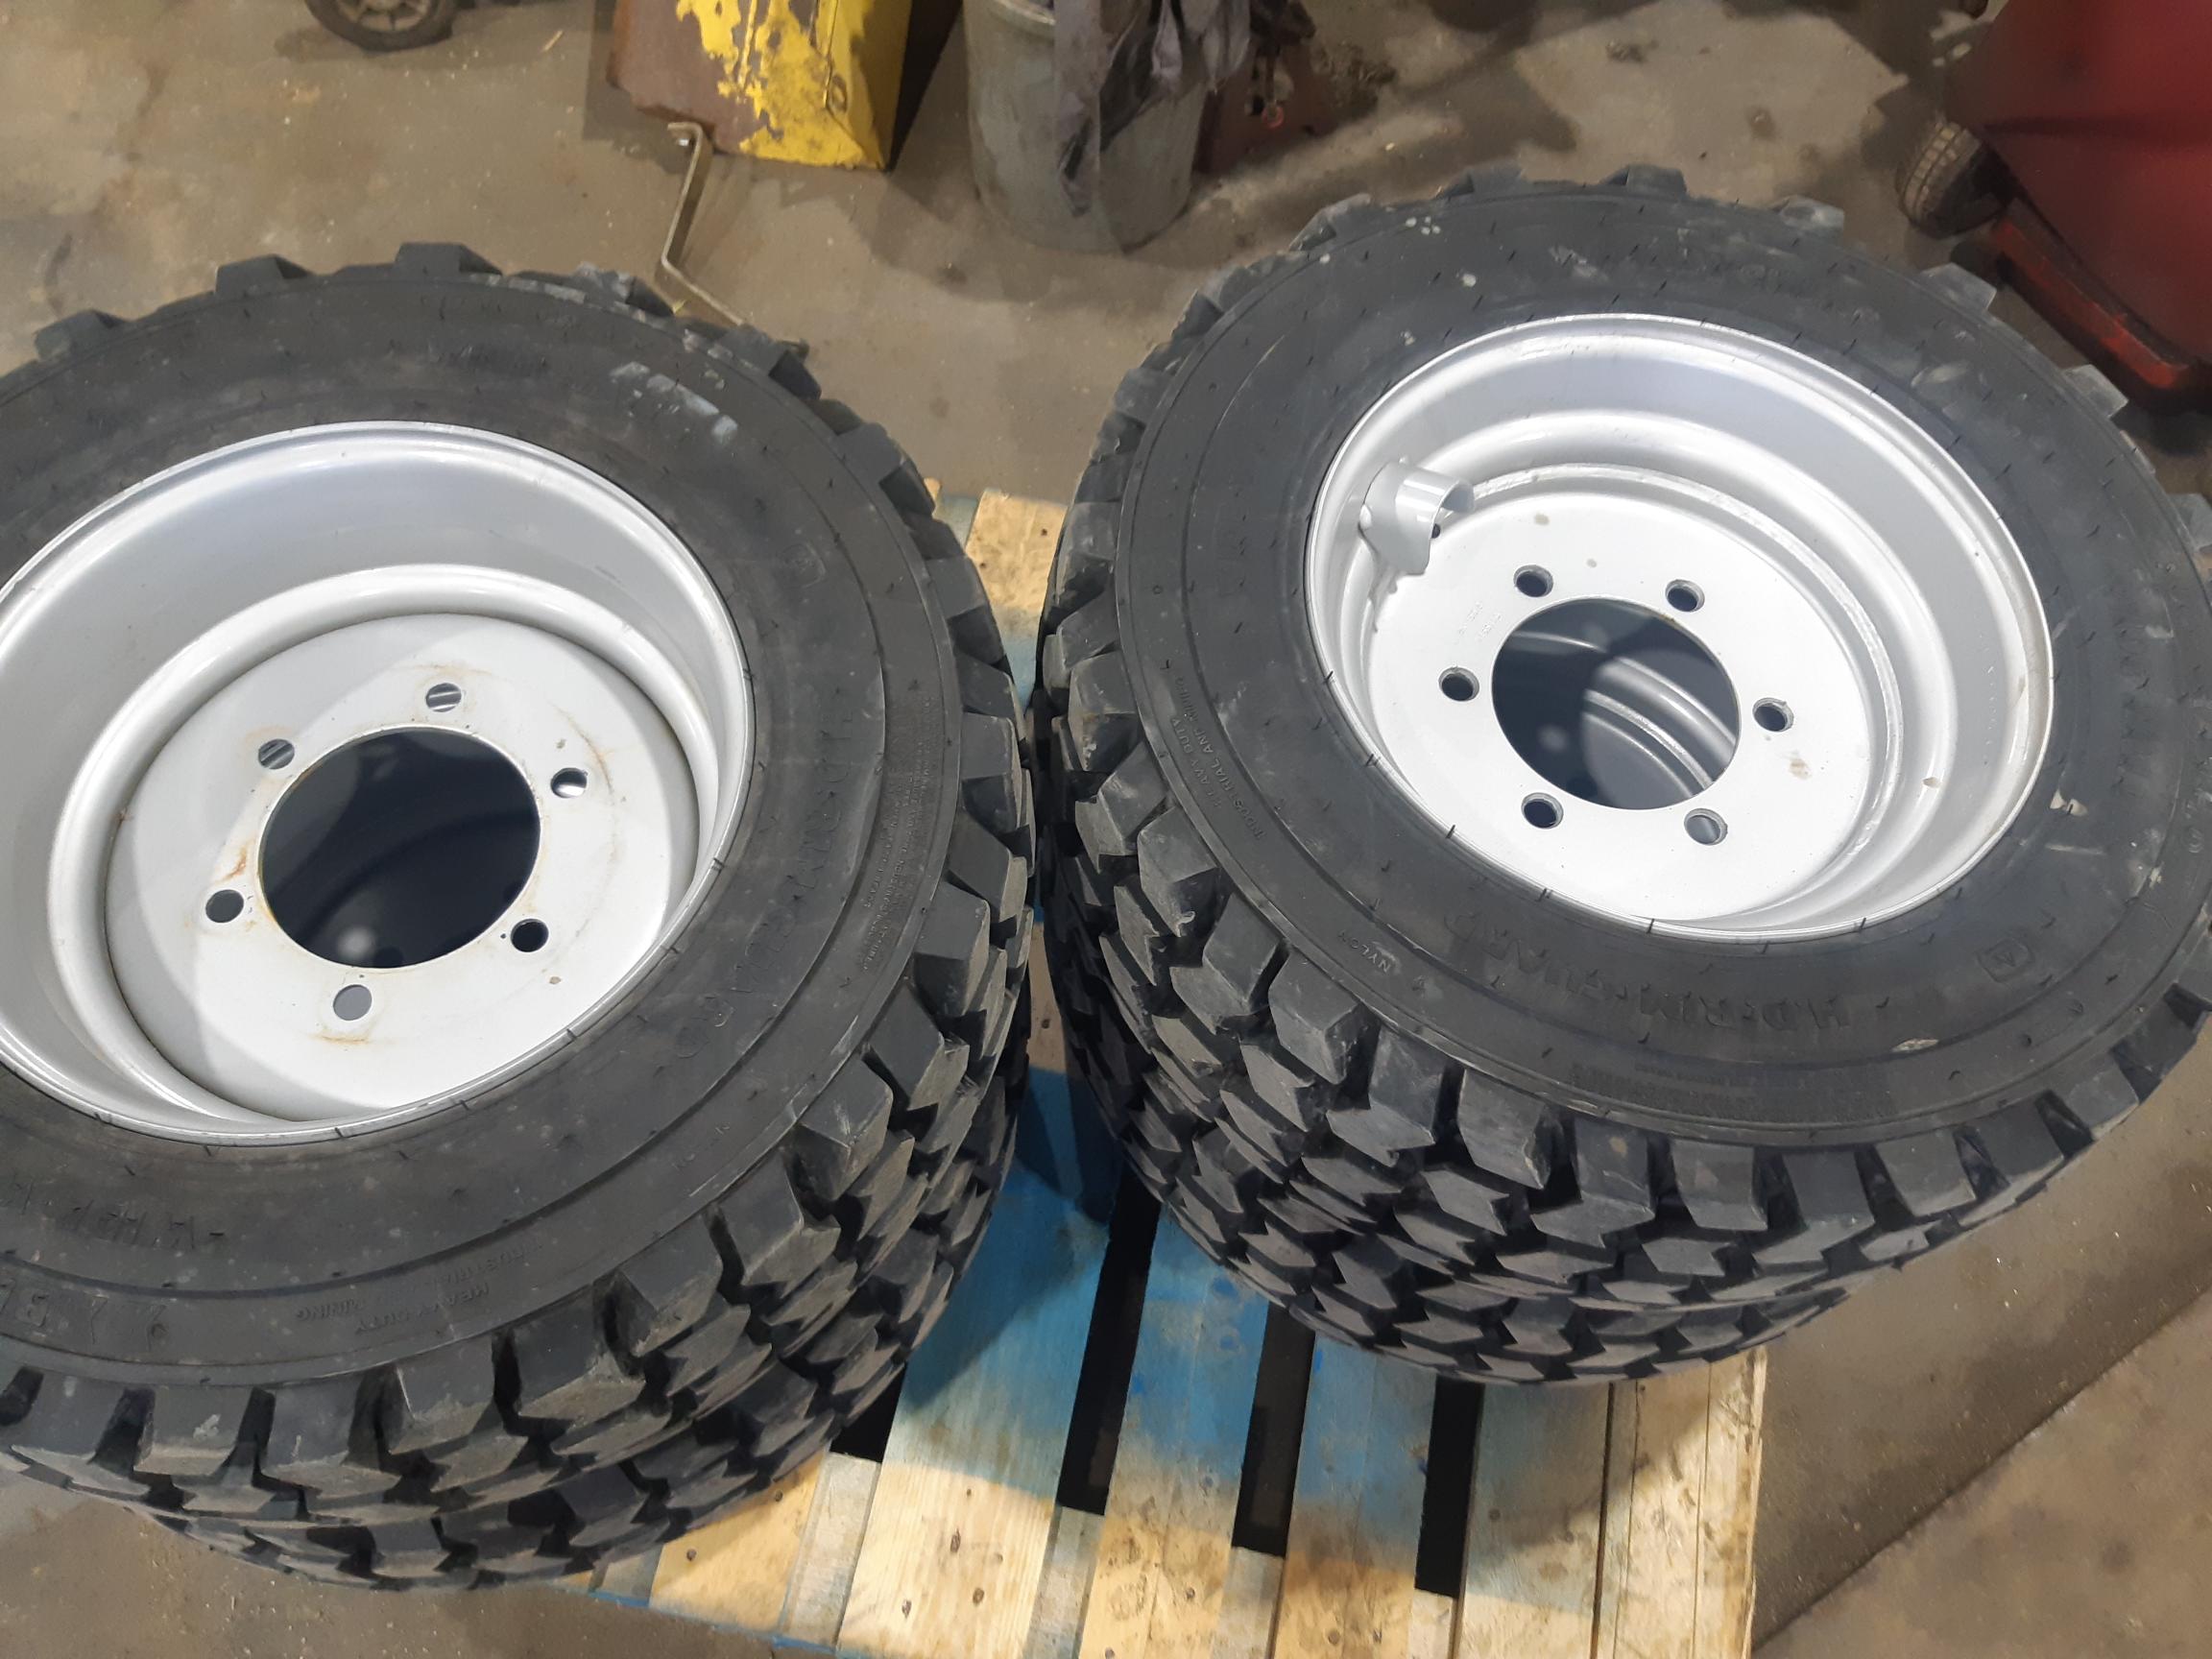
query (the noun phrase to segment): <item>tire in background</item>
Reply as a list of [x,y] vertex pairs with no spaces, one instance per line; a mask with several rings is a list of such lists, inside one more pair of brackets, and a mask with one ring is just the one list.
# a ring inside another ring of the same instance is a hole
[[2000,209],[2006,174],[2003,165],[1977,134],[1939,112],[1931,121],[1898,173],[1899,203],[1908,219],[1925,234],[1941,237],[1961,235],[1994,218]]
[[[755,330],[683,323],[641,284],[603,271],[506,276],[460,247],[412,246],[392,263],[315,276],[274,257],[226,267],[212,292],[130,322],[84,312],[41,333],[38,360],[0,379],[0,553],[11,572],[100,504],[198,456],[334,422],[417,422],[513,439],[623,491],[679,540],[723,598],[752,676],[756,761],[742,811],[697,908],[618,1000],[551,1051],[466,1101],[330,1140],[204,1144],[103,1121],[0,1070],[10,1199],[0,1220],[0,1464],[112,1502],[239,1556],[329,1581],[412,1588],[552,1576],[671,1538],[809,1457],[893,1382],[974,1251],[1006,1167],[1022,1073],[1032,824],[1011,681],[982,586],[912,467],[883,431],[822,397],[796,350]],[[240,558],[282,559],[285,547],[246,540]]]
[[[2110,417],[2119,401],[2093,370],[2061,373],[1986,314],[1990,290],[1956,268],[1911,278],[1839,246],[1839,213],[1801,201],[1768,214],[1687,199],[1679,174],[1640,166],[1591,188],[1526,182],[1510,168],[1469,175],[1431,204],[1382,208],[1357,198],[1320,215],[1286,253],[1210,281],[1168,341],[1122,382],[1063,533],[1046,614],[1037,716],[1046,927],[1071,1054],[1142,1175],[1208,1252],[1317,1331],[1485,1382],[1638,1377],[1748,1348],[1815,1315],[1857,1285],[2012,1208],[2109,1132],[2184,1053],[2212,1000],[2204,711],[2212,695],[2212,620],[2191,554],[2212,544],[2212,508],[2166,496]],[[1382,395],[1448,349],[1531,320],[1624,312],[1695,319],[1817,356],[1946,448],[2000,508],[2056,626],[2054,735],[2016,819],[1954,888],[1860,931],[1745,948],[1614,924],[1508,878],[1406,804],[1330,690],[1299,593],[1317,488],[1351,429]]]
[[307,0],[308,12],[326,30],[367,52],[394,52],[432,44],[449,37],[462,0],[391,0],[383,5],[374,0]]

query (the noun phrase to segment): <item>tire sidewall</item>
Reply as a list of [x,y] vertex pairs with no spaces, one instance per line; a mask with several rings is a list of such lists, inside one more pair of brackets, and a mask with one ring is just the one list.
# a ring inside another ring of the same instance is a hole
[[238,1375],[264,1383],[356,1368],[493,1329],[593,1282],[756,1166],[856,1045],[902,975],[957,805],[958,701],[950,644],[910,531],[805,403],[707,338],[555,283],[362,274],[176,306],[57,365],[0,379],[0,557],[13,570],[82,512],[166,467],[230,443],[294,427],[365,420],[436,421],[501,432],[570,458],[628,492],[692,549],[731,610],[753,683],[757,748],[743,814],[711,889],[664,956],[624,1000],[551,1057],[460,1106],[349,1140],[266,1149],[191,1145],[100,1122],[0,1072],[0,1130],[11,1149],[0,1190],[0,1355],[111,1378]]
[[[2212,618],[2170,506],[2126,441],[2024,341],[1920,283],[1764,213],[1609,190],[1535,188],[1508,197],[1365,214],[1319,248],[1282,263],[1190,346],[1133,463],[1120,512],[1119,631],[1153,752],[1232,880],[1292,942],[1387,1019],[1488,1074],[1657,1130],[1811,1142],[1963,1120],[2104,1052],[2171,984],[2175,957],[2201,934],[2212,764],[2202,738]],[[1453,845],[1379,774],[1327,685],[1305,614],[1304,548],[1319,481],[1355,423],[1385,390],[1444,350],[1498,329],[1552,316],[1644,310],[1696,318],[1794,346],[1872,390],[1942,445],[1998,509],[2018,541],[2054,627],[2056,678],[2053,737],[2027,806],[1992,851],[1951,891],[1905,915],[1841,937],[1744,948],[1651,936],[1547,899]]]

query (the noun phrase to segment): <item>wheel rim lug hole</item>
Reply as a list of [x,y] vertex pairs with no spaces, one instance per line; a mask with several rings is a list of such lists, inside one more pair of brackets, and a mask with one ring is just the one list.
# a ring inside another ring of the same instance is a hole
[[204,902],[204,913],[209,920],[219,925],[227,924],[236,919],[245,909],[245,901],[239,893],[230,889],[221,889],[210,895]]
[[1445,670],[1439,677],[1439,688],[1445,697],[1455,702],[1469,702],[1478,695],[1479,685],[1477,677],[1464,668],[1455,667]]
[[1705,602],[1702,590],[1695,584],[1683,580],[1676,580],[1670,583],[1666,589],[1666,598],[1671,607],[1679,613],[1691,613],[1699,610]]
[[589,785],[589,776],[583,769],[570,767],[556,771],[550,781],[551,794],[562,799],[572,799],[585,793]]
[[1762,729],[1770,733],[1779,733],[1790,729],[1793,724],[1793,712],[1788,704],[1775,699],[1763,699],[1755,704],[1752,710],[1754,722]]
[[450,683],[442,682],[431,686],[426,692],[424,698],[425,705],[432,712],[448,713],[456,709],[462,702],[462,692],[459,686]]
[[1691,839],[1702,846],[1714,846],[1723,840],[1728,832],[1725,821],[1718,814],[1709,809],[1699,808],[1687,814],[1684,821],[1685,829]]
[[1549,571],[1539,566],[1530,565],[1520,568],[1514,576],[1514,584],[1518,591],[1530,598],[1539,598],[1548,594],[1551,589],[1553,583]]
[[1556,827],[1562,820],[1563,812],[1558,800],[1547,794],[1534,793],[1525,798],[1522,804],[1522,813],[1526,821],[1535,828],[1545,830]]
[[265,769],[273,771],[282,770],[290,765],[296,755],[295,747],[288,739],[275,738],[261,743],[256,751],[256,762]]
[[541,950],[549,940],[549,928],[542,921],[533,918],[518,922],[510,932],[509,939],[515,949],[527,953]]
[[332,1011],[338,1019],[350,1022],[365,1018],[373,1003],[374,998],[367,985],[348,984],[337,992],[332,1002]]

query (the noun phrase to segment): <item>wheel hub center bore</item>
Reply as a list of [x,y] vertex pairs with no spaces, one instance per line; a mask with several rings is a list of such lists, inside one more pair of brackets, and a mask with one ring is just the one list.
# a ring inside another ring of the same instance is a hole
[[1537,613],[1513,630],[1495,656],[1491,711],[1517,754],[1545,779],[1583,801],[1625,809],[1654,809],[1677,805],[1715,784],[1738,749],[1737,699],[1726,670],[1694,636],[1655,612],[1611,599],[1579,599]]
[[1859,385],[1784,347],[1705,325],[1658,318],[1587,317],[1506,329],[1440,357],[1382,397],[1341,449],[1322,489],[1306,565],[1310,621],[1334,694],[1385,777],[1459,844],[1557,899],[1654,929],[1741,938],[1796,937],[1845,930],[1916,903],[1958,879],[2018,811],[2044,746],[2050,708],[2049,634],[2017,549],[1984,498],[1931,439]]
[[419,614],[363,623],[305,641],[253,668],[204,704],[160,750],[134,792],[110,862],[106,916],[121,992],[141,1029],[186,1076],[233,1102],[294,1114],[309,1103],[396,1107],[461,1086],[558,1037],[649,949],[691,872],[697,807],[681,752],[663,720],[623,677],[577,646],[523,625],[478,617]]
[[[448,954],[487,930],[516,899],[535,869],[541,824],[533,793],[521,772],[496,749],[473,736],[427,728],[382,733],[359,739],[315,764],[283,795],[261,836],[261,890],[269,914],[293,941],[326,961],[379,970],[408,967]],[[443,684],[427,701],[457,710],[460,688]]]

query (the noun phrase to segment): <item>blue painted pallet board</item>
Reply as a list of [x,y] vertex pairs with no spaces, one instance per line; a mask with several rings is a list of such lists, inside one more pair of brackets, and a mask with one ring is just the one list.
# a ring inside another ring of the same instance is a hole
[[1019,1653],[1026,1638],[1051,1539],[1056,1491],[1106,1243],[1106,1224],[1083,1207],[1079,1141],[1065,1087],[1039,1089],[1023,1118],[1022,1145],[984,1242],[932,1335],[913,1360],[898,1407],[839,1638],[839,1652],[874,1656],[925,1650],[958,1632],[975,1654]]
[[1207,1651],[1230,1594],[1234,1552],[1232,1533],[1267,1317],[1265,1305],[1207,1258],[1180,1229],[1163,1224],[1154,1238],[1141,1327],[1078,1647],[1081,1654],[1143,1659]]
[[[1153,1240],[1137,1341],[1102,1518],[1054,1504],[1094,1296],[1127,1291],[1101,1281],[1108,1229],[1036,1163],[1074,1123],[1038,1121],[977,1260],[909,1374],[881,1464],[831,1453],[761,1500],[641,1560],[606,1569],[597,1593],[762,1636],[781,1650],[901,1659],[1743,1659],[1747,1652],[1764,1357],[1609,1390],[1489,1391],[1482,1407],[1471,1482],[1446,1498],[1467,1508],[1463,1567],[1450,1596],[1415,1585],[1415,1552],[1429,1491],[1433,1379],[1401,1362],[1323,1343],[1311,1355],[1284,1557],[1239,1546],[1233,1533],[1268,1311],[1165,1219]],[[1052,1078],[1032,1114],[1081,1112]]]

